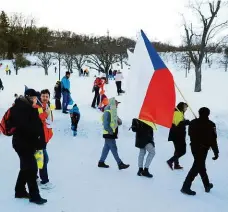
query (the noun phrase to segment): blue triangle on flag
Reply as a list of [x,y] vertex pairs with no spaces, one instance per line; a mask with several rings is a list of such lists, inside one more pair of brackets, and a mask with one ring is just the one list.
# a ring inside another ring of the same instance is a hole
[[167,68],[166,66],[160,57],[151,43],[144,32],[142,31],[144,30],[141,30],[141,34],[143,39],[148,52],[153,66],[155,71],[158,70],[162,69]]

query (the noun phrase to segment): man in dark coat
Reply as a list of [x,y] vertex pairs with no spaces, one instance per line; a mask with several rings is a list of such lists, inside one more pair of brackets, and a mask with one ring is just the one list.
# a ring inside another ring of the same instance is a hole
[[59,81],[57,81],[55,86],[54,89],[55,106],[56,111],[57,110],[61,110],[61,82]]
[[[25,96],[21,96],[15,100],[15,103],[11,109],[11,120],[12,126],[16,128],[15,132],[12,139],[13,147],[17,153],[19,157],[20,161],[20,170],[17,181],[15,189],[15,198],[29,198],[31,202],[38,204],[44,204],[48,200],[41,198],[36,180],[36,175],[38,170],[37,166],[37,162],[34,155],[37,150],[42,150],[45,146],[44,133],[42,123],[39,117],[38,111],[33,107],[37,102],[37,92],[32,89],[27,89],[25,92]],[[28,195],[27,191],[25,186],[27,182],[29,193]]]
[[217,142],[216,124],[209,120],[210,109],[204,107],[199,110],[199,118],[192,120],[189,126],[189,134],[191,142],[191,149],[194,159],[193,165],[188,174],[181,190],[182,193],[190,195],[196,195],[196,192],[191,190],[191,185],[197,175],[200,174],[203,183],[205,188],[205,192],[209,192],[213,188],[213,184],[209,182],[209,179],[206,170],[206,164],[205,164],[209,148],[212,148],[214,155],[213,160],[217,160],[219,156],[219,152]]
[[[155,155],[155,147],[153,135],[153,131],[152,127],[139,120],[136,120],[139,122],[138,126],[139,126],[136,130],[136,141],[135,146],[140,149],[139,155],[138,158],[138,162],[139,170],[137,174],[139,176],[144,176],[152,179],[153,175],[149,173],[149,167]],[[147,151],[148,153],[146,160],[145,165],[144,167],[144,158],[146,154]]]

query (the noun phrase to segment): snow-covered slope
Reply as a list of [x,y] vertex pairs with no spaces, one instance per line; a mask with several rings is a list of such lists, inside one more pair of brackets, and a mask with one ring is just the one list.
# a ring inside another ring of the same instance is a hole
[[[188,145],[187,153],[180,161],[184,167],[184,171],[170,171],[165,162],[173,154],[173,145],[167,141],[168,129],[161,128],[155,133],[156,155],[150,169],[155,178],[149,179],[136,176],[138,150],[134,146],[134,134],[128,130],[131,120],[127,121],[121,129],[118,142],[119,154],[123,161],[131,165],[129,169],[123,171],[119,171],[111,153],[106,161],[111,167],[107,170],[96,168],[103,145],[101,121],[101,112],[90,108],[93,96],[91,91],[94,78],[79,78],[77,73],[72,75],[71,80],[73,98],[79,106],[82,115],[78,131],[78,137],[74,139],[71,135],[70,126],[70,117],[54,110],[54,137],[48,146],[50,160],[48,168],[51,182],[57,186],[53,190],[45,191],[41,190],[42,196],[48,199],[48,203],[41,207],[31,204],[26,200],[14,200],[14,188],[19,168],[19,161],[16,154],[11,146],[11,138],[0,136],[0,211],[9,212],[77,212],[149,212],[153,211],[158,212],[182,212],[203,211],[212,212],[216,211],[227,212],[228,208],[227,200],[228,176],[227,165],[228,155],[227,140],[228,114],[227,110],[228,100],[226,93],[228,86],[228,73],[214,67],[204,70],[203,77],[203,91],[199,93],[193,93],[194,81],[194,74],[192,70],[188,78],[184,78],[184,71],[177,71],[177,65],[170,60],[167,65],[172,71],[176,81],[195,112],[202,106],[208,106],[211,110],[211,117],[217,125],[219,138],[220,156],[218,161],[212,161],[212,152],[209,153],[207,164],[209,177],[215,186],[209,194],[205,193],[200,177],[195,180],[192,189],[197,192],[197,196],[191,197],[183,195],[180,191],[183,182],[191,166],[193,159]],[[5,76],[4,67],[10,61],[4,61],[3,66],[0,70],[0,75],[6,88],[0,95],[0,118],[12,103],[14,93],[22,94],[24,90],[24,85],[39,90],[46,88],[52,91],[59,74],[54,75],[54,66],[51,67],[49,76],[44,76],[44,72],[41,68],[31,67],[20,70],[19,76]],[[111,81],[105,89],[109,98],[116,95],[115,83]],[[192,115],[189,111],[185,116],[191,119]],[[126,77],[131,72],[126,68],[125,73]],[[122,110],[120,105],[120,115],[128,112]],[[182,99],[177,92],[178,101]],[[122,102],[124,97],[117,97]]]

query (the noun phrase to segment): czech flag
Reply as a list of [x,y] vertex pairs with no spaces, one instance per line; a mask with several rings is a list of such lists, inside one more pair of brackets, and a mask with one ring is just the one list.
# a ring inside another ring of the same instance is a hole
[[153,124],[157,124],[165,127],[170,128],[172,124],[173,116],[175,108],[176,97],[175,92],[175,86],[173,76],[160,57],[143,31],[141,31],[137,42],[135,48],[134,53],[130,61],[131,65],[131,69],[128,75],[128,81],[126,90],[125,105],[125,118],[131,119],[133,118],[137,118],[144,122],[153,127]]

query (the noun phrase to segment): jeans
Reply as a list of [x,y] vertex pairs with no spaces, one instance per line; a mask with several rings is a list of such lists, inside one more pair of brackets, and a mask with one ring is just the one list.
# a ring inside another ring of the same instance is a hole
[[62,111],[65,112],[67,111],[67,107],[70,101],[70,93],[66,91],[65,90],[62,94],[63,96],[62,107]]
[[110,149],[118,165],[123,162],[121,160],[119,157],[118,152],[118,150],[116,144],[116,140],[114,139],[105,139],[105,141],[101,156],[100,160],[98,161],[101,162],[105,162],[106,159],[108,155],[109,151]]
[[149,168],[150,165],[155,155],[155,147],[150,143],[146,145],[145,148],[141,148],[139,154],[138,160],[138,164],[139,168],[143,168],[144,156],[145,158],[146,151],[148,151],[148,153],[145,164],[145,168]]
[[30,198],[32,200],[36,200],[40,198],[40,196],[38,186],[36,180],[36,176],[38,168],[37,167],[37,163],[34,154],[35,153],[31,151],[15,149],[19,157],[20,161],[20,169],[17,180],[15,188],[15,193],[18,194],[24,194],[26,191],[26,184],[27,182]]
[[43,169],[39,169],[39,173],[41,180],[41,184],[45,184],[49,182],[48,174],[47,165],[49,161],[49,159],[48,154],[46,149],[44,149],[43,152],[44,160]]

